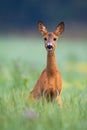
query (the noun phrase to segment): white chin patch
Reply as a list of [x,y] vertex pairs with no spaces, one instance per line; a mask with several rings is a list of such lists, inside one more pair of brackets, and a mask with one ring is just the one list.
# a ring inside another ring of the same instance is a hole
[[53,49],[54,48],[49,49],[48,47],[47,50],[48,51],[52,51]]

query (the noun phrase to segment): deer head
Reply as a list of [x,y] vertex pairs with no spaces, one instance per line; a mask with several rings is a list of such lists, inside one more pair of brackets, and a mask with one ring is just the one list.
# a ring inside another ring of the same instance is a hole
[[59,23],[56,28],[54,32],[48,32],[48,31],[46,27],[43,23],[44,22],[39,21],[38,24],[38,29],[42,36],[43,36],[46,50],[49,51],[54,51],[56,47],[56,42],[57,40],[64,30],[64,22]]

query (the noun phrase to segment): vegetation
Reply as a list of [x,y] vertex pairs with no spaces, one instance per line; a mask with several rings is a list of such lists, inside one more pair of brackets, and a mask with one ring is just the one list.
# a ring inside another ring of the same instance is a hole
[[[41,101],[34,103],[29,103],[27,99],[27,97],[30,91],[33,87],[40,73],[45,66],[46,64],[46,51],[44,48],[43,42],[38,38],[39,39],[32,39],[34,40],[29,39],[13,37],[9,37],[7,38],[0,38],[0,130],[35,130],[68,130],[66,129],[73,130],[86,130],[87,128],[87,49],[86,51],[87,46],[86,41],[71,41],[71,42],[67,40],[66,41],[60,40],[58,45],[57,46],[56,54],[57,58],[58,65],[62,74],[63,80],[63,90],[61,95],[63,100],[63,105],[61,109],[55,102],[47,104],[46,102],[43,106]],[[75,43],[76,42],[78,44],[73,44],[73,42]]]

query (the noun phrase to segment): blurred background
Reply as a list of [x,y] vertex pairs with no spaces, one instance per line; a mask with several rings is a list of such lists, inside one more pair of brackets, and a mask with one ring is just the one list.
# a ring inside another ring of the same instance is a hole
[[[87,74],[87,0],[42,0],[44,1],[38,0],[0,0],[0,57],[1,65],[4,61],[6,65],[7,68],[7,63],[11,64],[14,60],[21,61],[18,59],[24,60],[24,63],[28,65],[29,69],[35,72],[37,70],[40,72],[46,64],[46,52],[44,48],[43,40],[39,33],[37,28],[37,24],[38,20],[41,20],[47,27],[49,31],[53,31],[59,22],[64,21],[65,25],[65,29],[63,34],[59,40],[59,43],[56,50],[57,61],[60,69],[64,76],[65,72],[69,72],[72,74],[71,78],[72,80],[76,74],[76,78],[77,77],[77,73],[74,72],[78,72],[78,77],[83,74]],[[68,77],[66,74],[64,78]],[[68,76],[70,79],[70,75]],[[72,75],[73,72],[74,75]]]
[[[28,65],[33,68],[32,70],[38,69],[38,67],[41,71],[46,64],[46,52],[43,46],[43,40],[39,33],[37,28],[37,24],[38,20],[40,20],[44,22],[44,23],[47,27],[49,31],[53,31],[59,22],[64,21],[65,25],[65,29],[63,34],[59,40],[59,44],[57,47],[56,51],[57,61],[61,70],[62,70],[62,73],[69,70],[69,66],[71,70],[75,69],[79,68],[78,72],[79,71],[83,72],[87,72],[87,42],[87,0],[42,0],[44,1],[38,0],[0,0],[0,58],[1,64],[5,64],[4,65],[9,61],[11,65],[12,60],[20,59],[25,60],[29,62]],[[80,64],[80,68],[78,67]]]
[[[78,130],[87,129],[87,0],[0,0],[0,130],[26,130],[29,128],[32,130],[36,129],[43,130],[43,128],[48,130],[52,130],[52,128],[57,129],[64,130],[69,129]],[[37,23],[40,19],[47,27],[49,31],[54,31],[55,27],[63,20],[65,24],[65,28],[64,32],[60,37],[57,42],[57,47],[55,51],[56,55],[56,60],[60,71],[62,75],[63,83],[63,90],[61,94],[63,101],[63,109],[57,109],[57,103],[56,106],[53,102],[53,106],[47,105],[43,107],[42,102],[41,104],[37,103],[31,104],[27,102],[27,97],[34,86],[40,74],[45,67],[47,62],[47,55],[46,50],[44,47],[44,41],[39,33],[37,27]],[[35,111],[31,111],[33,107]]]
[[[0,0],[0,130],[21,130],[30,128],[32,130],[37,129],[43,130],[43,128],[48,130],[53,128],[58,129],[64,130],[68,128],[69,129],[78,130],[87,129],[87,0]],[[63,90],[61,94],[63,101],[63,109],[57,109],[57,103],[56,106],[53,102],[53,106],[49,105],[50,106],[43,107],[42,103],[40,104],[36,103],[32,104],[28,103],[27,97],[29,93],[33,88],[40,74],[45,67],[47,63],[47,53],[44,47],[44,41],[42,37],[39,33],[37,27],[37,23],[39,19],[45,24],[49,31],[54,31],[55,27],[63,20],[65,24],[65,29],[63,33],[60,37],[57,42],[57,47],[55,51],[57,64],[62,76],[63,82]],[[35,114],[32,113],[33,107],[35,110]],[[30,107],[30,112],[28,113],[28,111]],[[29,113],[30,113],[30,117],[28,118]]]
[[1,34],[4,33],[14,33],[12,34],[21,33],[19,34],[35,33],[37,30],[37,21],[40,20],[41,20],[49,27],[47,28],[51,27],[50,30],[52,30],[60,21],[64,21],[65,23],[66,28],[65,29],[66,33],[63,34],[65,35],[69,35],[70,37],[81,38],[86,38],[87,30],[87,0],[43,0],[45,1],[37,0],[0,0],[0,30]]

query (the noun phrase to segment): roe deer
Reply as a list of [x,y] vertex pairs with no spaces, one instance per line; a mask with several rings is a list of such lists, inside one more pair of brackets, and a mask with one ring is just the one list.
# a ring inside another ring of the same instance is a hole
[[41,97],[46,99],[47,101],[51,101],[56,100],[60,106],[61,104],[62,106],[62,101],[60,95],[60,94],[62,87],[62,78],[56,63],[55,53],[56,43],[57,40],[64,30],[64,22],[61,22],[56,28],[54,32],[48,32],[48,31],[44,24],[42,23],[44,22],[39,21],[38,24],[38,29],[42,36],[43,36],[46,50],[47,50],[47,65],[46,67],[42,72],[34,87],[34,88],[30,93],[29,98],[28,96],[29,101],[31,98],[34,100],[40,99]]

